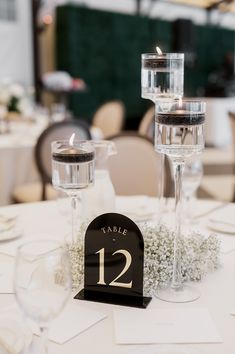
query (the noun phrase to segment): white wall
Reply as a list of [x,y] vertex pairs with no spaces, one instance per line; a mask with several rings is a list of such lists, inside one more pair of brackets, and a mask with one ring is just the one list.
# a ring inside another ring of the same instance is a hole
[[30,0],[16,0],[17,10],[17,19],[15,22],[1,21],[0,22],[0,79],[8,77],[25,85],[28,85],[32,83],[32,67],[31,44],[31,33]]

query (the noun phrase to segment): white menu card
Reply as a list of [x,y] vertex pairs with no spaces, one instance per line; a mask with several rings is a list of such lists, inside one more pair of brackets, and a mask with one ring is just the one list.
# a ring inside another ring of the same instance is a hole
[[163,343],[216,343],[223,342],[210,315],[208,310],[204,308],[178,308],[176,309],[135,309],[115,310],[114,314],[115,336],[117,344],[140,344]]

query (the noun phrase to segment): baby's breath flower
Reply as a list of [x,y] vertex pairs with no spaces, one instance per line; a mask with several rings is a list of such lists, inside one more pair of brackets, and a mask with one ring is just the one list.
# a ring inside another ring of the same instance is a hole
[[[164,225],[151,226],[146,224],[140,227],[144,240],[144,295],[151,295],[156,291],[157,287],[169,284],[172,278],[174,249],[174,232]],[[220,263],[219,259],[220,243],[216,235],[212,235],[206,237],[198,233],[193,233],[187,237],[182,236],[179,242],[181,253],[181,269],[182,281],[198,281],[209,272],[218,268]],[[77,288],[83,283],[84,271],[84,250],[83,239],[85,231],[85,226],[82,226],[77,241],[69,243],[68,248],[71,262],[73,289]]]

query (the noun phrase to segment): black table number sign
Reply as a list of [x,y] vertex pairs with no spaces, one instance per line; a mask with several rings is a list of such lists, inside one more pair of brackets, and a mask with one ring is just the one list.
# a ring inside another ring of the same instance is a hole
[[145,308],[152,298],[143,296],[144,244],[143,237],[137,225],[130,219],[123,215],[115,213],[108,213],[99,216],[92,221],[88,227],[85,236],[84,288],[74,298],[95,301],[136,307]]

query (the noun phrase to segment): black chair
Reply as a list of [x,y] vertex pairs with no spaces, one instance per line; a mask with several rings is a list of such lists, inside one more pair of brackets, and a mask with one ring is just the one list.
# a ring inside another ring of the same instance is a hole
[[75,138],[79,140],[91,140],[91,135],[88,124],[80,119],[76,119],[72,121],[66,121],[54,123],[50,125],[47,129],[45,129],[39,137],[35,147],[35,160],[36,164],[40,177],[41,182],[31,183],[25,184],[16,188],[13,193],[13,200],[20,203],[27,202],[32,202],[42,200],[53,199],[57,196],[55,192],[51,185],[52,180],[51,159],[51,143],[56,140],[69,140],[70,136],[75,132]]

